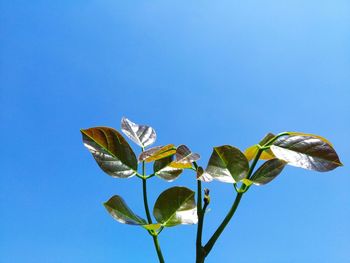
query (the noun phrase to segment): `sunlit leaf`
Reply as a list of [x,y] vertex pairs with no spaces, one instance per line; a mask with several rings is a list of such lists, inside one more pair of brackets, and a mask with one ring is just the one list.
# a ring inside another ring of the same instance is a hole
[[191,152],[191,151],[188,147],[184,145],[180,145],[176,150],[175,159],[169,166],[173,168],[183,169],[190,168],[192,167],[192,163],[196,161],[200,158],[199,154]]
[[205,182],[209,182],[213,181],[213,177],[208,173],[201,167],[198,167],[197,170],[197,180],[199,180]]
[[328,171],[336,168],[342,165],[337,154],[331,145],[320,139],[312,136],[293,136],[287,135],[279,138],[275,141],[271,147],[271,149],[277,158],[281,159],[289,163],[288,164],[306,169],[319,171],[322,172]]
[[[253,145],[245,150],[244,154],[248,160],[249,161],[250,161],[254,158],[257,153],[259,148],[258,145]],[[263,151],[259,159],[263,160],[267,160],[275,158],[275,157],[270,149],[267,149]]]
[[[249,147],[246,149],[244,153],[249,162],[250,161],[254,158],[258,151],[259,147],[259,145],[262,146],[263,146],[269,141],[273,138],[275,137],[275,135],[271,133],[268,133],[259,143],[257,146],[257,144]],[[270,149],[267,149],[263,151],[259,159],[263,160],[267,160],[275,158],[275,157]]]
[[274,159],[266,161],[262,166],[258,168],[258,169],[253,175],[250,179],[254,184],[259,185],[263,185],[268,183],[278,176],[280,174],[287,163],[285,161],[275,158]]
[[141,153],[139,157],[139,161],[142,162],[142,161],[149,162],[155,161],[161,159],[175,154],[176,152],[176,147],[172,144],[168,144],[170,145],[163,146],[159,146],[151,148]]
[[168,166],[172,163],[173,159],[173,156],[169,156],[155,161],[153,167],[155,175],[165,180],[170,182],[174,180],[182,173],[182,169],[175,168]]
[[133,151],[122,135],[115,130],[111,128],[105,127],[95,127],[90,129],[81,130],[83,137],[83,142],[84,144],[92,154],[98,164],[104,172],[113,177],[120,178],[126,178],[130,177],[134,175],[137,168],[137,160],[135,155]]
[[321,136],[307,133],[297,132],[288,132],[289,135],[293,135],[308,136],[317,138],[333,147],[333,144],[327,139]]
[[271,133],[268,133],[259,143],[260,146],[263,146],[267,143],[272,139],[276,136],[275,135]]
[[130,121],[127,118],[123,117],[121,121],[121,125],[123,133],[125,134],[133,141],[141,147],[145,147],[150,145],[154,143],[156,139],[156,135],[155,131],[152,127],[144,125],[139,125]]
[[196,205],[194,197],[194,192],[188,188],[182,187],[173,187],[166,190],[158,197],[154,207],[153,213],[158,223],[162,224],[164,226],[169,227],[181,224],[196,224],[198,220],[197,216],[197,212]]
[[177,147],[175,157],[176,158],[176,162],[181,163],[191,163],[195,161],[199,160],[200,156],[198,155],[200,154],[194,153],[185,145],[179,145],[181,146]]
[[233,183],[238,182],[245,177],[247,173],[249,168],[249,164],[247,159],[243,153],[238,149],[232,146],[225,145],[218,147],[214,147],[212,154],[210,158],[206,172],[210,174],[214,179],[224,182],[229,183]]
[[114,219],[121,223],[133,225],[144,225],[148,223],[143,219],[137,215],[133,213],[131,209],[127,206],[125,202],[120,196],[116,195],[115,195],[106,202],[104,204],[105,207]]

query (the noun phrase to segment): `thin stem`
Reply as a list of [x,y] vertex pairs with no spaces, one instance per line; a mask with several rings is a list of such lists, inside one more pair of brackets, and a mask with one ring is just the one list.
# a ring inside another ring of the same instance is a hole
[[[148,204],[147,191],[147,180],[145,168],[145,162],[142,162],[142,178],[143,194],[144,206],[147,218],[148,224],[152,224],[152,219],[150,213]],[[158,239],[158,234],[149,231],[149,232],[152,236],[154,244],[157,254],[158,258],[160,263],[165,263],[161,250],[160,245]],[[144,150],[142,147],[142,151]]]
[[209,254],[215,243],[227,225],[231,219],[235,212],[240,202],[243,195],[243,193],[237,193],[236,198],[231,208],[223,221],[204,247],[205,257]]
[[205,202],[202,210],[200,215],[199,216],[197,234],[197,240],[196,259],[196,263],[203,263],[205,259],[206,255],[206,252],[203,246],[202,245],[202,233],[204,222],[204,218],[206,210],[206,209],[209,203],[207,202]]
[[150,213],[148,204],[147,191],[147,180],[143,178],[142,180],[143,186],[143,194],[144,206],[147,218],[148,224],[152,224],[152,219]]
[[196,259],[198,263],[198,261],[202,254],[203,249],[202,244],[202,236],[203,224],[203,220],[204,216],[202,210],[202,188],[201,181],[199,180],[197,180],[197,210],[198,222],[197,229],[196,248]]
[[155,234],[154,236],[151,237],[153,237],[154,245],[155,246],[158,257],[160,263],[165,263],[162,253],[159,243],[157,234],[156,236]]
[[[210,252],[217,240],[220,236],[227,225],[232,218],[235,213],[243,195],[249,188],[249,186],[245,186],[244,183],[240,188],[237,194],[234,202],[228,213],[222,222],[209,240],[204,247],[204,251],[205,255],[204,257],[206,257]],[[263,151],[263,149],[259,148],[258,152],[257,152],[251,165],[248,171],[247,178],[249,179],[252,174],[257,163]]]

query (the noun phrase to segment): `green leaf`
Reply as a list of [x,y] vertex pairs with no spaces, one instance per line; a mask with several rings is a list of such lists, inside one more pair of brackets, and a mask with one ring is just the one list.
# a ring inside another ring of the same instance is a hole
[[289,135],[293,135],[308,136],[317,138],[333,147],[333,145],[330,141],[325,138],[321,136],[307,133],[297,132],[288,132]]
[[121,178],[127,178],[132,176],[136,173],[137,167],[137,160],[135,155],[133,151],[122,135],[115,130],[111,128],[105,127],[95,127],[90,129],[81,130],[83,137],[83,142],[84,144],[92,154],[98,164],[102,170],[112,177]]
[[275,158],[274,159],[266,161],[262,166],[260,166],[250,179],[254,184],[259,185],[263,185],[268,183],[278,176],[282,171],[286,164],[286,162],[282,160]]
[[[257,153],[259,149],[259,145],[262,146],[263,146],[269,141],[273,138],[275,137],[275,135],[271,133],[268,133],[258,144],[251,146],[245,150],[244,155],[245,153],[245,155],[249,162],[250,161],[254,158]],[[259,159],[264,160],[269,160],[275,158],[275,157],[270,149],[267,149],[263,151]]]
[[275,135],[271,133],[268,133],[259,143],[260,146],[263,146],[271,140],[271,139],[275,137]]
[[108,200],[108,201],[104,203],[104,206],[114,219],[121,223],[133,225],[144,225],[148,223],[144,220],[144,219],[133,213],[131,209],[127,206],[125,202],[120,196],[116,195],[112,197]]
[[161,193],[156,202],[154,208],[153,213],[158,223],[162,224],[164,226],[168,227],[175,226],[181,224],[196,224],[198,220],[197,215],[197,211],[194,196],[195,193],[191,190],[187,188],[183,187],[173,187],[168,189]]
[[213,181],[213,177],[208,173],[200,166],[197,169],[197,180],[199,180],[205,182],[209,182]]
[[173,156],[168,156],[166,157],[155,161],[153,167],[155,175],[169,182],[173,181],[178,178],[178,177],[182,172],[183,170],[178,168],[174,168],[170,166],[168,166],[172,163],[173,159]]
[[331,145],[317,137],[311,136],[287,135],[279,138],[275,141],[271,147],[272,151],[276,157],[283,160],[289,164],[301,168],[323,172],[327,171],[332,170],[342,165],[336,152]]
[[130,121],[126,118],[124,116],[121,121],[121,125],[123,133],[129,138],[141,147],[145,147],[150,145],[154,143],[156,139],[156,135],[155,131],[152,127],[144,125],[139,125]]
[[159,146],[151,148],[141,153],[139,157],[139,161],[142,162],[142,161],[149,162],[155,161],[175,154],[176,152],[176,147],[172,144],[168,144],[170,145],[163,146]]
[[213,178],[222,182],[230,183],[234,183],[238,182],[244,178],[247,174],[249,168],[249,164],[247,159],[243,153],[238,149],[232,146],[226,145],[218,147],[214,147],[213,151],[211,156],[207,167],[206,172],[210,174]]
[[190,168],[192,167],[192,163],[200,159],[200,158],[199,154],[195,153],[192,152],[188,147],[184,145],[180,145],[176,150],[175,159],[169,166],[173,167],[171,168],[176,168],[183,169]]
[[[257,153],[259,149],[259,146],[257,145],[253,145],[245,150],[244,154],[246,157],[248,161],[250,161],[254,158]],[[275,157],[270,149],[267,149],[263,151],[259,159],[263,160],[267,160],[272,159]]]

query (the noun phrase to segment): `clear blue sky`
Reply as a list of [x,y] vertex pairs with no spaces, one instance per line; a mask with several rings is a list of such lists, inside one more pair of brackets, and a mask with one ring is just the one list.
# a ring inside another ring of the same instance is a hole
[[[152,125],[158,133],[158,144],[185,144],[203,156],[199,163],[205,167],[213,146],[231,144],[243,149],[259,141],[266,133],[293,130],[323,135],[333,142],[345,166],[329,173],[319,173],[288,167],[281,176],[266,186],[253,188],[245,196],[235,217],[209,256],[207,262],[262,263],[350,263],[350,182],[349,165],[350,105],[350,4],[349,0],[185,1],[156,1],[66,0],[56,1],[0,0],[0,111],[2,147],[1,157],[0,206],[0,263],[76,263],[157,262],[150,237],[140,228],[122,225],[112,220],[101,204],[114,194],[120,194],[139,215],[144,215],[141,196],[141,183],[139,179],[118,180],[105,175],[82,144],[79,129],[101,125],[120,128],[120,120],[123,115],[136,122]],[[160,240],[167,263],[194,262],[195,226],[181,226],[162,231]],[[234,197],[230,185],[215,182],[209,185],[212,198],[211,211],[206,217],[204,239],[208,238],[228,210]],[[150,185],[150,203],[154,202],[160,191],[176,184],[196,188],[193,173],[186,173],[172,185],[154,177]]]

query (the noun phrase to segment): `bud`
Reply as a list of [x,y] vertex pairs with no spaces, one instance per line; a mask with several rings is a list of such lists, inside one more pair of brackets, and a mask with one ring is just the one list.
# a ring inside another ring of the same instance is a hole
[[203,200],[205,205],[208,205],[210,202],[210,195],[209,197],[210,190],[207,188],[205,188],[204,191],[204,198]]

